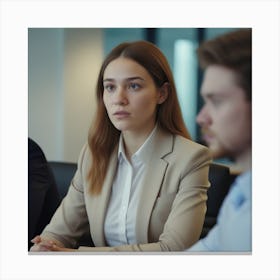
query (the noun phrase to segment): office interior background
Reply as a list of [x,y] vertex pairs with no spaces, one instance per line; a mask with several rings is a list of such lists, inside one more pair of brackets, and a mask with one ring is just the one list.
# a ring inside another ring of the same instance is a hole
[[180,103],[186,125],[194,141],[201,142],[199,128],[196,123],[196,116],[202,104],[199,92],[202,76],[195,53],[197,46],[203,41],[233,30],[237,28],[102,28],[29,28],[28,33],[28,136],[34,140],[40,145],[49,161],[77,162],[80,150],[87,140],[88,131],[96,110],[95,97],[95,88],[98,72],[103,60],[113,47],[124,41],[148,40],[156,44],[166,56],[173,72],[175,80]]

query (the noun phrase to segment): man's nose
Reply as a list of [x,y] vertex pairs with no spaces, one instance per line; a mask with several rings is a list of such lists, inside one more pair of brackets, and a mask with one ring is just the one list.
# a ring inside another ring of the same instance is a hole
[[201,109],[196,118],[197,123],[201,126],[203,127],[204,126],[210,123],[210,117],[207,110],[206,106],[204,105]]

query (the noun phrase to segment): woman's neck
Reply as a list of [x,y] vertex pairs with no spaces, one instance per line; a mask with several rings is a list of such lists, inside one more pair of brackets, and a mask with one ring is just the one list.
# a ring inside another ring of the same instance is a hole
[[144,132],[139,133],[141,132],[138,131],[134,132],[135,131],[126,131],[122,132],[124,145],[126,156],[128,158],[129,162],[132,156],[143,144],[149,136],[155,126],[154,126]]

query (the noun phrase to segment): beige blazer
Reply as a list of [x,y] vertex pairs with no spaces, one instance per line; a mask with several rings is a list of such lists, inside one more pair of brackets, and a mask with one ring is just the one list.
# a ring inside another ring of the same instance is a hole
[[206,210],[207,190],[209,186],[208,177],[209,165],[211,161],[210,154],[207,148],[177,135],[173,135],[157,129],[155,139],[157,144],[151,156],[151,160],[143,181],[142,189],[139,199],[139,206],[136,224],[136,232],[137,244],[132,244],[113,247],[107,247],[104,235],[104,223],[112,186],[117,166],[117,148],[112,155],[105,180],[100,195],[93,196],[88,193],[89,185],[86,178],[91,164],[90,149],[86,144],[81,152],[78,162],[78,168],[69,188],[69,191],[54,215],[50,223],[44,230],[42,235],[59,241],[66,247],[75,248],[77,241],[82,234],[89,230],[94,243],[96,247],[79,247],[79,251],[180,251],[189,247],[197,241],[201,233]]

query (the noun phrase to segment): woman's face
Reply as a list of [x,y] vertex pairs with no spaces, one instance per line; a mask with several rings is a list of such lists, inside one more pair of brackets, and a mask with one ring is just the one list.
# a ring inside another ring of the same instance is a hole
[[109,117],[114,126],[119,130],[123,132],[131,131],[138,134],[149,133],[155,125],[156,117],[156,106],[165,100],[164,94],[162,94],[162,90],[157,88],[151,76],[144,67],[132,60],[127,58],[119,57],[108,64],[104,72],[103,79],[104,92],[103,93],[103,100]]

